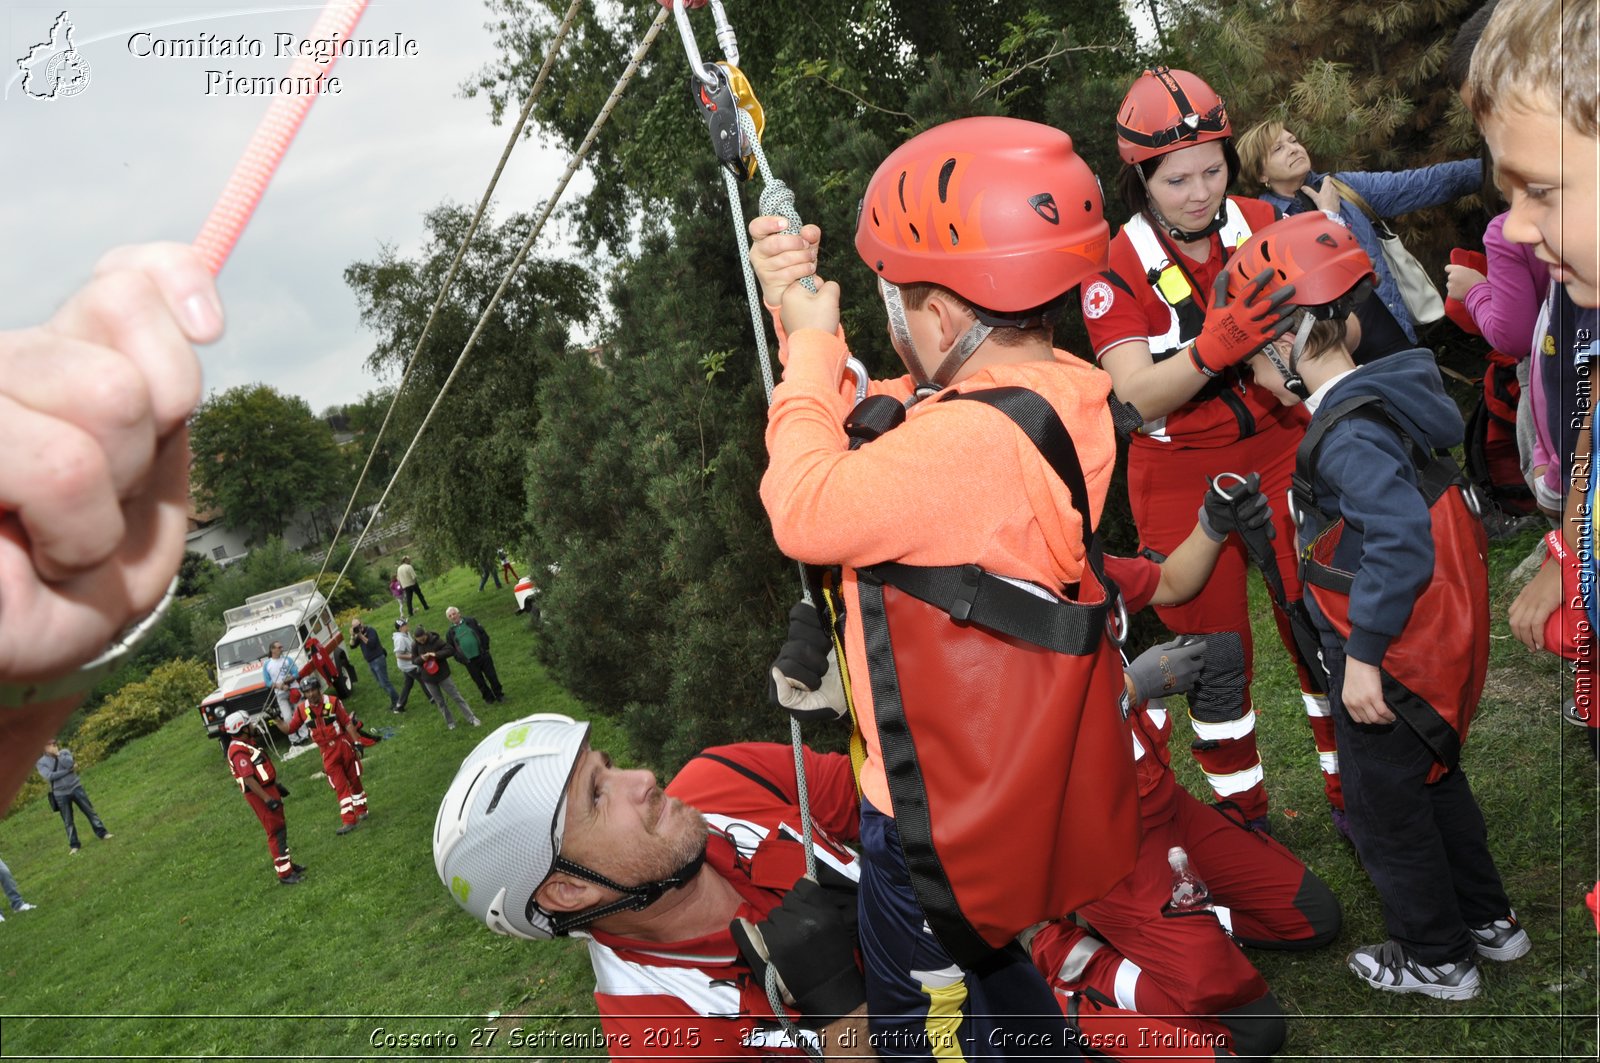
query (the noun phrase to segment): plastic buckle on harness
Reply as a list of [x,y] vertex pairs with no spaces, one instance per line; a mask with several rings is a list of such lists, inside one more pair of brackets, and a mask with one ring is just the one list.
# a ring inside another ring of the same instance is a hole
[[962,566],[961,579],[961,586],[956,599],[950,607],[949,614],[954,621],[966,622],[971,616],[983,570],[974,563]]

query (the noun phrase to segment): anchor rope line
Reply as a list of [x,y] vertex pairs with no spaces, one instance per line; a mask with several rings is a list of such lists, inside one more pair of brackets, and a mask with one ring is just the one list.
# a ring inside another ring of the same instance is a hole
[[642,64],[668,16],[667,9],[662,8],[637,45],[627,65],[609,95],[512,262],[498,287],[487,303],[448,376],[439,390],[356,541],[356,545],[334,582],[335,587],[342,580],[393,487],[409,460],[500,301],[571,180],[587,156],[595,141]]
[[538,74],[479,202],[476,211],[448,269],[432,307],[369,449],[361,472],[316,576],[317,582],[324,575],[339,540],[344,531],[400,397],[409,381],[445,300],[451,290],[459,268],[485,214],[508,160],[519,141],[533,108],[543,92],[558,55],[584,0],[573,0],[550,43]]

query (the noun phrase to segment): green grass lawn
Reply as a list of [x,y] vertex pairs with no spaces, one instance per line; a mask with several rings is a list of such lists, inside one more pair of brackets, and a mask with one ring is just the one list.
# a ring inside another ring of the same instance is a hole
[[[0,1056],[7,1058],[111,1057],[434,1058],[476,1055],[560,1059],[597,1058],[595,1051],[534,1052],[513,1046],[513,1029],[592,1030],[592,981],[581,943],[534,944],[497,937],[461,913],[436,879],[429,837],[437,804],[459,761],[486,731],[462,727],[450,733],[419,691],[398,717],[358,661],[361,682],[350,704],[375,728],[394,732],[365,759],[371,816],[358,832],[336,838],[337,807],[314,752],[281,765],[293,854],[311,869],[303,885],[282,888],[273,877],[262,832],[192,712],[85,772],[85,786],[116,838],[102,844],[84,832],[84,850],[69,859],[59,819],[40,801],[18,808],[0,827],[0,849],[37,911],[8,916],[0,931]],[[1524,961],[1487,968],[1488,992],[1466,1006],[1378,994],[1358,984],[1342,967],[1347,949],[1384,937],[1376,899],[1353,854],[1333,833],[1292,674],[1276,645],[1260,598],[1256,700],[1277,832],[1331,883],[1345,904],[1346,930],[1335,946],[1314,954],[1256,954],[1257,962],[1292,1015],[1286,1058],[1595,1058],[1597,941],[1580,897],[1596,869],[1595,768],[1579,735],[1556,720],[1560,675],[1553,659],[1533,659],[1497,625],[1489,687],[1466,756],[1509,890],[1536,947]],[[432,606],[416,622],[442,625],[444,608],[454,603],[488,627],[509,701],[484,708],[463,668],[457,683],[489,726],[534,711],[584,712],[533,661],[534,634],[514,611],[510,589],[477,591],[477,575],[458,570],[423,584]],[[629,752],[617,729],[599,719],[594,741],[636,762],[649,762],[648,751]],[[1495,572],[1504,572],[1532,547],[1528,537],[1495,547]],[[1174,757],[1186,784],[1197,789],[1200,775],[1187,757]],[[366,615],[380,631],[392,631],[392,605]]]

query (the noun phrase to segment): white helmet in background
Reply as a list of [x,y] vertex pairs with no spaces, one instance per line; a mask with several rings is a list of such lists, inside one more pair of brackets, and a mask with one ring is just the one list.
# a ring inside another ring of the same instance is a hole
[[235,735],[246,729],[249,722],[249,714],[243,710],[234,710],[223,721],[222,730],[229,735]]
[[547,939],[562,931],[535,903],[533,896],[554,867],[563,835],[567,787],[589,732],[589,724],[560,714],[541,713],[504,724],[484,739],[465,759],[442,801],[434,828],[433,849],[437,874],[460,906],[496,933],[536,940]]

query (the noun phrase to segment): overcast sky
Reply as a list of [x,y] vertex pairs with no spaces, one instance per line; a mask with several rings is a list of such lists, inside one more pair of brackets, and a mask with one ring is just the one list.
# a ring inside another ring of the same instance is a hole
[[[229,328],[223,340],[202,351],[207,392],[259,380],[306,399],[314,411],[355,399],[382,382],[363,367],[374,340],[363,328],[341,271],[352,261],[374,257],[383,243],[411,252],[421,246],[423,213],[447,200],[475,207],[510,130],[490,123],[486,100],[462,98],[458,87],[494,55],[479,0],[373,0],[355,35],[416,40],[416,58],[341,58],[334,68],[343,92],[319,98],[220,279]],[[240,77],[279,77],[291,61],[273,56],[276,32],[306,36],[322,4],[70,3],[75,45],[90,68],[87,88],[73,96],[40,101],[24,94],[15,61],[48,36],[64,5],[6,1],[0,108],[0,228],[8,251],[0,268],[0,329],[36,323],[82,282],[100,253],[114,244],[150,240],[192,240],[267,106],[267,96],[207,94],[207,70],[231,70]],[[496,218],[541,206],[568,162],[565,153],[527,139],[515,151],[496,195]],[[174,58],[131,54],[151,50],[149,40],[194,39],[204,34],[261,41],[263,57]],[[556,231],[553,219],[539,247],[549,248]],[[567,197],[588,186],[581,173]]]

